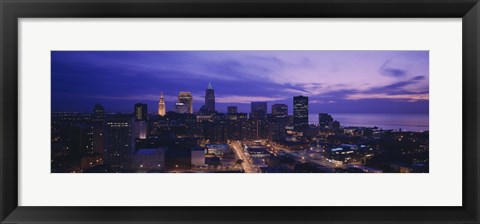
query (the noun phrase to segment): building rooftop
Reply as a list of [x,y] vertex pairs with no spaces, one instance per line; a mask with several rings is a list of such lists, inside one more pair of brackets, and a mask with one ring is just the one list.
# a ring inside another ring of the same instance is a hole
[[224,150],[228,149],[228,145],[226,144],[207,144],[206,147],[210,149],[224,149]]
[[205,151],[205,149],[201,147],[194,147],[193,146],[192,151]]
[[135,153],[138,155],[153,155],[157,154],[160,149],[158,148],[151,148],[147,149],[140,149]]
[[261,154],[269,154],[269,153],[265,147],[248,147],[247,149],[248,153]]

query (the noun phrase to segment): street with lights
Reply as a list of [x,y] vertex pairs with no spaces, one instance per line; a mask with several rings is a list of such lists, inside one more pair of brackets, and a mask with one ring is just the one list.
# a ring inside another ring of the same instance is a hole
[[230,146],[233,150],[237,156],[237,157],[243,161],[241,165],[243,169],[246,173],[258,173],[258,169],[254,166],[251,159],[245,152],[240,141],[231,141],[230,144]]

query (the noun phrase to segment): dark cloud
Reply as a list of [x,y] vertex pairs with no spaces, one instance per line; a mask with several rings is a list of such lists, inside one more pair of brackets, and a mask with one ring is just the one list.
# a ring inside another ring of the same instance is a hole
[[424,80],[427,78],[424,76],[416,76],[411,79],[412,80],[417,81]]
[[249,56],[245,58],[247,58],[247,60],[254,61],[260,61],[264,63],[268,63],[273,64],[277,66],[281,66],[284,65],[284,62],[278,58],[274,56],[265,56],[253,55],[249,55]]
[[387,60],[379,69],[380,74],[387,76],[394,77],[403,77],[407,75],[407,71],[403,69],[397,68],[392,67],[391,64],[390,60]]
[[369,90],[364,91],[361,93],[382,93],[390,95],[403,94],[421,94],[428,93],[428,89],[427,91],[414,92],[406,90],[403,88],[409,85],[416,84],[422,81],[427,77],[424,76],[416,76],[412,78],[405,81],[401,81],[397,82],[381,87],[373,88]]

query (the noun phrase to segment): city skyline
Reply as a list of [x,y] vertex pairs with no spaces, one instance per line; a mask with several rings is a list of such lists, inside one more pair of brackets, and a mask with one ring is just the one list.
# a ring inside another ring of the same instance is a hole
[[[428,51],[202,51],[76,52],[53,51],[52,59],[51,173],[293,173],[429,173]],[[339,110],[350,114],[338,114]]]
[[[227,113],[227,106],[237,106],[239,112],[250,113],[250,102],[262,101],[268,103],[267,112],[271,113],[271,104],[288,104],[288,114],[293,114],[292,97],[300,95],[308,96],[310,100],[310,110],[316,113],[322,112],[329,113],[428,113],[428,51],[249,51],[127,52],[75,52],[53,51],[52,56],[52,111],[88,112],[92,105],[99,103],[105,107],[107,112],[131,112],[131,105],[135,103],[144,103],[148,105],[148,114],[157,114],[160,93],[164,94],[166,111],[173,111],[179,92],[191,92],[193,100],[193,111],[199,111],[200,107],[205,104],[205,88],[207,84],[215,87],[216,111]],[[322,66],[316,64],[320,59]],[[174,67],[169,65],[177,65],[182,68]]]

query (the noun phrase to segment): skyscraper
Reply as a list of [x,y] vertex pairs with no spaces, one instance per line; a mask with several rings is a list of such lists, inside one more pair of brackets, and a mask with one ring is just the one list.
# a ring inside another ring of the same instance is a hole
[[266,118],[267,112],[267,102],[251,102],[251,118],[256,119],[261,119]]
[[319,113],[319,126],[323,128],[329,128],[334,120],[333,121],[333,117],[329,114],[325,113]]
[[206,90],[205,99],[205,105],[209,113],[214,112],[215,112],[215,99],[214,90],[210,82]]
[[180,92],[178,96],[178,103],[183,103],[188,109],[188,113],[193,114],[193,98],[191,93],[189,92]]
[[132,134],[134,138],[145,139],[146,139],[148,133],[147,132],[148,130],[147,121],[139,120],[141,121],[136,121],[132,122],[131,127],[132,125]]
[[98,121],[103,122],[105,117],[105,112],[104,107],[100,104],[96,104],[93,109],[92,118],[92,119],[94,122]]
[[160,100],[158,106],[158,115],[163,116],[165,116],[166,112],[166,107],[165,105],[163,93],[161,93]]
[[185,114],[183,113],[188,113],[188,108],[189,110],[188,106],[183,103],[179,102],[175,104],[175,112],[178,113]]
[[276,104],[272,105],[272,115],[275,117],[286,117],[288,114],[288,106],[285,104]]
[[138,121],[146,121],[147,119],[147,104],[137,103],[134,106],[135,120]]
[[135,149],[134,144],[134,136],[132,135],[131,124],[131,120],[130,116],[120,115],[111,116],[107,119],[106,123],[105,136],[105,163],[113,167],[117,167],[121,168],[129,165],[130,159]]
[[297,96],[293,98],[293,111],[294,115],[293,119],[294,123],[294,130],[299,132],[304,131],[307,126],[308,128],[308,97],[302,96]]
[[98,154],[103,156],[105,144],[105,135],[104,137],[105,131],[104,121],[105,117],[105,111],[103,106],[99,104],[96,104],[93,109],[92,117],[93,125],[92,136],[93,134],[93,151]]
[[132,129],[132,133],[134,138],[146,139],[147,133],[147,104],[138,103],[134,105],[135,121],[131,123]]

